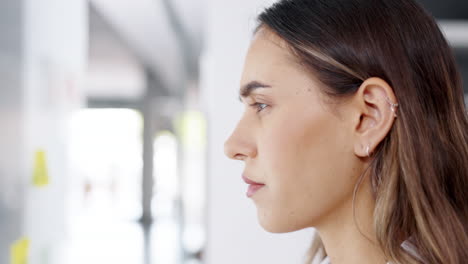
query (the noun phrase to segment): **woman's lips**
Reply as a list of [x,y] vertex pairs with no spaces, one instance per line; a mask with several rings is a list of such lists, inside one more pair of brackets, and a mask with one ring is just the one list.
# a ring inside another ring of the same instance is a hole
[[242,177],[245,182],[250,185],[249,186],[247,192],[247,197],[249,197],[249,198],[255,194],[253,193],[255,193],[264,186],[266,185],[264,184],[255,182],[249,179],[244,175]]
[[247,192],[247,197],[249,197],[249,198],[253,196],[256,192],[264,186],[264,184],[253,184],[249,185]]

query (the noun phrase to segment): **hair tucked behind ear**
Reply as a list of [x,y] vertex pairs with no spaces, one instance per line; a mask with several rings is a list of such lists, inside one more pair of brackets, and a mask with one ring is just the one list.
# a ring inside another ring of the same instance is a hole
[[[468,121],[463,94],[461,78],[457,70],[452,51],[432,16],[413,0],[284,0],[278,2],[259,15],[259,29],[269,30],[285,40],[299,61],[325,85],[324,93],[338,101],[354,94],[365,79],[378,76],[388,82],[393,89],[399,103],[398,118],[388,135],[375,149],[370,169],[370,175],[376,204],[374,221],[378,242],[387,258],[394,263],[461,264],[468,260]],[[409,238],[419,254],[419,259],[402,248],[401,243]],[[313,255],[320,251],[321,243],[318,239],[311,249]]]

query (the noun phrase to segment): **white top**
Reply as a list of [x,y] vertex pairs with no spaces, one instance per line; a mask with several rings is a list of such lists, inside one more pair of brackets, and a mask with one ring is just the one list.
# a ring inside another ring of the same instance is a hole
[[327,256],[319,263],[322,264],[331,264],[330,260],[328,256]]
[[[323,261],[319,263],[322,264],[331,264],[329,257],[328,256],[326,257],[322,260]],[[389,262],[387,262],[387,264],[392,264]]]
[[[407,251],[407,252],[415,257],[424,263],[424,262],[421,257],[417,252],[416,247],[409,241],[411,238],[408,239],[402,242],[401,247]],[[319,263],[322,264],[331,264],[331,262],[329,256],[327,256]],[[387,264],[391,264],[391,262],[387,262]]]

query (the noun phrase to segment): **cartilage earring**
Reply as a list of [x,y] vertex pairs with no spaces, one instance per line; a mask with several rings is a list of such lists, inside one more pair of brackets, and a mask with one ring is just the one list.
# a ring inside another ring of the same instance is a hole
[[387,98],[389,97],[386,97],[386,101],[390,104],[391,110],[394,114],[395,117],[397,117],[396,111],[396,107],[400,106],[399,105],[398,103],[393,103]]

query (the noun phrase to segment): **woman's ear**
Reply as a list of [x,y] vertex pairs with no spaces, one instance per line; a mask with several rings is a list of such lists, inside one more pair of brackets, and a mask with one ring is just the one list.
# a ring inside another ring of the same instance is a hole
[[398,105],[393,90],[387,82],[380,78],[372,77],[363,82],[353,97],[352,103],[356,110],[356,120],[354,128],[354,151],[357,156],[362,157],[371,156],[373,151],[389,132],[397,115]]

